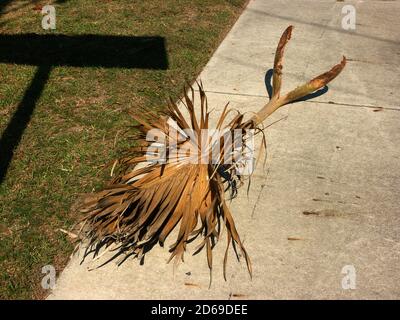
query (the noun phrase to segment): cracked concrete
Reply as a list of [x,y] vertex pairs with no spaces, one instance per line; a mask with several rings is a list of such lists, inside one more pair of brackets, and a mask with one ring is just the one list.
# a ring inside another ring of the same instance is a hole
[[[58,280],[56,289],[50,294],[49,299],[322,299],[400,299],[400,198],[397,193],[400,188],[400,112],[399,98],[400,44],[398,35],[400,8],[399,1],[336,1],[286,0],[272,1],[252,0],[200,75],[208,94],[209,104],[218,112],[228,100],[231,106],[245,112],[255,112],[268,100],[264,80],[266,71],[272,67],[276,44],[283,30],[291,23],[296,27],[286,51],[284,65],[283,92],[338,63],[344,53],[349,59],[346,69],[329,87],[328,92],[314,100],[290,105],[278,110],[267,123],[279,120],[267,129],[268,157],[265,167],[259,166],[254,174],[249,195],[244,187],[230,205],[239,232],[253,263],[253,280],[249,279],[244,262],[238,263],[230,252],[226,283],[222,276],[222,263],[225,246],[224,239],[215,247],[213,281],[209,290],[209,273],[204,252],[194,257],[187,253],[185,263],[173,272],[172,266],[166,264],[169,254],[166,249],[156,247],[148,254],[144,266],[131,259],[118,268],[113,262],[95,271],[87,271],[97,264],[86,260],[81,266],[79,256],[74,256]],[[344,4],[353,4],[357,11],[357,28],[354,32],[341,29],[341,9]],[[353,265],[356,272],[356,289],[344,290],[342,286],[342,267]]]

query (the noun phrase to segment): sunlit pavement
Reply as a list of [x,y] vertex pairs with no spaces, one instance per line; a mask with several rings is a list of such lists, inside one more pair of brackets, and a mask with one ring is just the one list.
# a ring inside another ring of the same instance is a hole
[[[144,265],[135,260],[129,260],[119,267],[113,262],[99,269],[87,271],[100,263],[88,260],[80,266],[81,256],[75,255],[60,277],[49,299],[332,299],[351,299],[355,298],[400,299],[400,275],[398,267],[400,262],[400,150],[400,93],[400,40],[397,33],[400,28],[400,1],[268,1],[257,0],[250,3],[200,75],[207,93],[210,106],[220,111],[226,102],[243,112],[256,112],[268,99],[264,80],[267,70],[272,68],[275,49],[281,33],[291,23],[295,28],[284,58],[283,91],[289,90],[339,62],[344,54],[349,61],[342,74],[330,84],[327,93],[314,99],[284,107],[271,117],[267,124],[283,119],[267,128],[268,157],[265,167],[260,164],[252,178],[249,196],[244,186],[230,205],[239,232],[253,263],[253,280],[249,278],[244,260],[239,264],[231,251],[229,256],[226,283],[222,275],[222,264],[226,241],[224,232],[214,251],[212,284],[209,289],[209,272],[204,252],[192,258],[195,245],[190,247],[184,263],[173,272],[173,264],[165,264],[169,257],[168,248],[155,247],[146,257]],[[346,30],[342,28],[343,5],[353,5],[356,11],[356,30]]]

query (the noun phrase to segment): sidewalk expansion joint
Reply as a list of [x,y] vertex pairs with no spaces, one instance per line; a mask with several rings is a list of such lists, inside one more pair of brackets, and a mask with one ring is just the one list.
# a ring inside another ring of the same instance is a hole
[[[331,101],[321,101],[314,100],[310,101],[302,101],[305,102],[309,103],[326,104],[331,104],[339,106],[348,107],[363,108],[367,108],[374,109],[373,111],[389,110],[392,111],[400,111],[400,106],[396,107],[384,107],[371,105],[361,104],[357,104],[343,103]],[[227,92],[219,91],[205,90],[206,94],[207,93],[236,96],[251,97],[255,97],[264,98],[268,99],[268,96],[264,95],[252,94],[241,93],[235,92]],[[199,91],[197,90],[195,89],[195,91]]]

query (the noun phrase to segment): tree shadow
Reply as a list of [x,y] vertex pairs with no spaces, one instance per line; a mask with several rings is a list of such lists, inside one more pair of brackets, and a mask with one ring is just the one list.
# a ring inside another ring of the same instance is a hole
[[0,14],[2,14],[4,10],[13,0],[1,0],[0,3]]
[[167,70],[168,63],[164,37],[141,37],[94,35],[79,35],[75,36],[61,35],[50,35],[23,34],[19,35],[0,35],[0,63],[28,65],[33,65],[38,67],[34,76],[15,112],[0,138],[0,185],[3,181],[13,157],[14,151],[20,141],[24,131],[30,120],[37,102],[41,95],[48,80],[53,67],[61,66],[82,67],[123,68],[133,68]]

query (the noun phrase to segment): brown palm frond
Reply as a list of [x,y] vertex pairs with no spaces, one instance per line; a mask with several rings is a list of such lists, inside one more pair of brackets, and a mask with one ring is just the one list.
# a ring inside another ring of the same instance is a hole
[[[119,243],[117,254],[124,252],[140,258],[156,243],[163,245],[166,238],[180,221],[179,231],[176,242],[170,247],[171,255],[170,260],[175,257],[176,261],[182,260],[187,244],[199,236],[203,236],[203,240],[196,249],[196,253],[206,246],[209,269],[212,268],[212,250],[219,237],[222,223],[226,226],[228,242],[233,242],[234,248],[238,247],[246,260],[249,272],[251,273],[251,264],[235,227],[232,216],[225,202],[224,178],[233,174],[233,167],[224,174],[222,166],[198,163],[193,159],[199,156],[198,148],[201,144],[202,130],[209,128],[209,114],[204,89],[199,84],[201,116],[197,120],[193,100],[194,91],[191,87],[192,99],[185,94],[185,105],[190,115],[190,121],[186,121],[175,102],[170,104],[167,113],[169,118],[154,119],[134,118],[140,123],[143,137],[153,128],[157,128],[162,135],[170,142],[169,148],[174,148],[179,145],[181,150],[188,149],[187,153],[178,157],[169,157],[167,162],[162,164],[149,160],[148,148],[136,148],[137,155],[121,159],[119,164],[126,168],[106,188],[90,198],[80,210],[86,214],[84,219],[89,230],[87,236],[91,239],[90,246],[107,246],[113,243]],[[196,135],[190,139],[179,131],[171,132],[168,122],[172,120],[179,126],[178,130],[191,129]],[[240,127],[243,117],[237,117],[229,126]],[[220,119],[221,126],[227,113],[223,112]],[[138,163],[147,163],[142,168],[134,168]],[[149,141],[143,140],[147,146]]]
[[[251,130],[262,131],[260,125],[274,111],[284,105],[297,100],[323,87],[340,73],[346,63],[345,59],[329,71],[315,78],[285,95],[281,96],[282,62],[284,48],[291,36],[292,29],[291,25],[284,32],[279,42],[275,57],[273,79],[273,94],[270,101],[261,110],[248,120],[244,120],[244,114],[238,113],[228,120],[229,111],[227,104],[220,115],[215,128],[224,131],[223,135],[203,134],[203,129],[210,129],[210,115],[206,96],[201,83],[197,85],[201,102],[197,115],[194,104],[195,90],[191,87],[184,91],[184,97],[181,101],[189,115],[186,119],[174,101],[170,102],[164,115],[160,117],[150,113],[145,113],[133,115],[139,125],[138,145],[130,150],[130,153],[118,161],[119,171],[110,183],[102,190],[88,197],[81,207],[86,232],[83,237],[90,239],[87,253],[93,252],[97,254],[101,247],[116,244],[115,254],[112,259],[123,253],[125,258],[132,255],[140,259],[158,242],[162,247],[167,237],[176,229],[177,238],[170,248],[171,255],[169,260],[183,261],[187,245],[197,238],[201,241],[195,250],[195,254],[205,248],[210,272],[212,268],[212,250],[219,239],[222,227],[226,228],[227,244],[224,259],[224,276],[226,280],[226,265],[229,246],[232,245],[238,258],[243,255],[250,275],[252,270],[250,260],[236,229],[233,217],[227,205],[225,195],[226,189],[230,189],[233,196],[242,179],[237,170],[250,146],[245,135]],[[231,163],[224,162],[226,156],[230,156],[236,152]],[[217,161],[206,161],[216,154]],[[237,137],[234,132],[238,130],[244,134]],[[229,149],[221,148],[228,143]],[[240,148],[234,148],[238,142]]]

